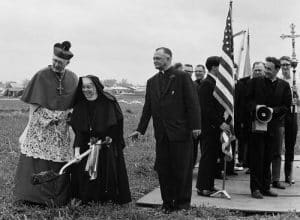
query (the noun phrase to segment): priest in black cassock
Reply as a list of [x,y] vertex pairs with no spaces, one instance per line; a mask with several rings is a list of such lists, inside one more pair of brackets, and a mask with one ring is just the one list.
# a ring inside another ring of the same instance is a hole
[[[292,97],[289,84],[283,80],[278,78],[277,74],[280,68],[280,61],[274,57],[267,57],[265,67],[265,77],[258,77],[251,79],[246,97],[247,101],[246,107],[248,116],[251,120],[252,128],[250,134],[251,147],[250,148],[250,167],[251,171],[250,176],[250,186],[252,198],[261,199],[265,196],[269,196],[276,197],[278,194],[270,189],[271,179],[271,170],[270,168],[272,159],[276,156],[281,154],[282,136],[282,131],[284,123],[284,119],[291,106]],[[270,122],[268,122],[266,131],[255,130],[256,111],[258,105],[263,105],[272,109],[272,118]]]
[[192,187],[193,153],[193,146],[192,135],[197,136],[201,134],[200,125],[200,108],[195,87],[189,74],[178,70],[171,66],[172,54],[170,49],[164,47],[156,49],[153,59],[155,67],[160,71],[147,81],[145,101],[141,118],[137,130],[129,136],[136,138],[141,134],[145,133],[150,119],[152,116],[156,143],[156,154],[155,169],[158,174],[163,205],[163,210],[167,212],[179,209],[187,209],[190,207]]
[[[251,120],[249,120],[249,116],[247,114],[246,100],[246,96],[249,86],[250,82],[252,78],[260,77],[264,76],[265,68],[265,63],[258,61],[253,63],[252,69],[252,73],[238,80],[235,86],[235,100],[234,98],[235,103],[234,107],[235,115],[234,113],[235,120],[234,124],[235,134],[239,142],[238,149],[238,159],[241,166],[250,168],[249,167],[249,158],[250,140]],[[251,172],[249,168],[246,173]]]
[[63,165],[68,161],[73,158],[72,137],[69,127],[67,123],[70,111],[73,106],[74,97],[78,82],[77,76],[72,72],[65,68],[69,63],[73,55],[70,50],[71,44],[67,40],[62,43],[56,43],[54,46],[54,52],[51,65],[37,72],[31,80],[25,90],[21,100],[29,104],[30,108],[29,115],[29,121],[24,131],[19,140],[21,153],[16,173],[14,194],[17,201],[27,202],[36,204],[51,205],[63,205],[67,203],[70,196],[69,178],[63,176],[57,180],[55,185],[52,182],[41,185],[31,185],[31,176],[36,173],[51,170],[58,172]]
[[[127,173],[125,163],[123,151],[125,144],[123,137],[123,115],[120,107],[115,97],[104,91],[103,86],[98,78],[94,76],[80,77],[75,104],[71,119],[71,124],[76,134],[74,146],[75,146],[75,156],[77,156],[90,148],[89,143],[92,139],[97,140],[103,140],[110,139],[113,141],[108,145],[104,145],[94,153],[98,160],[94,165],[90,162],[89,158],[85,158],[76,165],[72,171],[72,187],[73,197],[80,199],[85,203],[92,202],[104,202],[111,201],[115,203],[122,204],[130,202],[131,198]],[[96,171],[89,169],[89,167],[96,167]]]

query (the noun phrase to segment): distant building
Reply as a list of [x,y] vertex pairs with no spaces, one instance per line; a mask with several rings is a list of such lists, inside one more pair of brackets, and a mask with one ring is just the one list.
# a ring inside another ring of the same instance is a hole
[[0,87],[0,96],[3,96],[6,89],[4,87]]
[[130,87],[114,86],[110,87],[105,87],[104,90],[110,93],[115,95],[122,94],[134,93],[134,89]]
[[15,82],[11,82],[11,83],[8,84],[10,85],[6,85],[6,88],[4,88],[1,94],[5,96],[12,97],[18,97],[22,95],[24,91],[24,86]]
[[146,86],[145,85],[143,86],[135,86],[133,87],[134,91],[134,94],[137,95],[145,95],[146,91]]

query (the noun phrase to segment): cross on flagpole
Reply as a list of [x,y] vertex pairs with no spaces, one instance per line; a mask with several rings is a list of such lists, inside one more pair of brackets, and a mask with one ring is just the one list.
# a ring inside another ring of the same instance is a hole
[[300,37],[300,35],[296,35],[295,29],[296,25],[292,23],[290,26],[291,30],[290,34],[291,33],[292,34],[286,35],[282,34],[280,37],[283,39],[287,38],[291,38],[292,40],[292,59],[295,60],[296,60],[295,45],[295,39],[298,37]]
[[[295,39],[298,37],[300,37],[300,35],[296,35],[295,27],[297,26],[292,23],[290,26],[291,30],[291,34],[287,35],[282,34],[280,37],[283,39],[287,38],[291,38],[292,40],[292,56],[291,65],[293,69],[293,87],[296,87],[296,70],[297,64],[298,62],[296,58],[295,47]],[[292,117],[295,117],[296,110],[296,106],[294,103],[292,106]],[[296,90],[295,92],[294,89],[292,95],[293,99],[297,98]],[[292,119],[293,124],[294,123],[294,119]],[[291,181],[290,184],[291,186]]]

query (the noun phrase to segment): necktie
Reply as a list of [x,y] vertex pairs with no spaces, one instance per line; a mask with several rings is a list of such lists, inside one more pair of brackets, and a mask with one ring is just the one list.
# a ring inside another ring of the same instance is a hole
[[160,78],[159,76],[159,81],[160,93],[162,94],[164,91],[166,85],[165,74],[165,72],[164,74],[161,70],[159,73]]

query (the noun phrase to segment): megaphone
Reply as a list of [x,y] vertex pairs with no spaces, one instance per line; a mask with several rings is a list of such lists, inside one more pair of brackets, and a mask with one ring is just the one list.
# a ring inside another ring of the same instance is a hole
[[255,115],[255,119],[252,124],[252,131],[255,132],[266,132],[267,130],[268,123],[271,121],[273,112],[273,109],[268,107],[264,105],[257,105],[256,108]]

